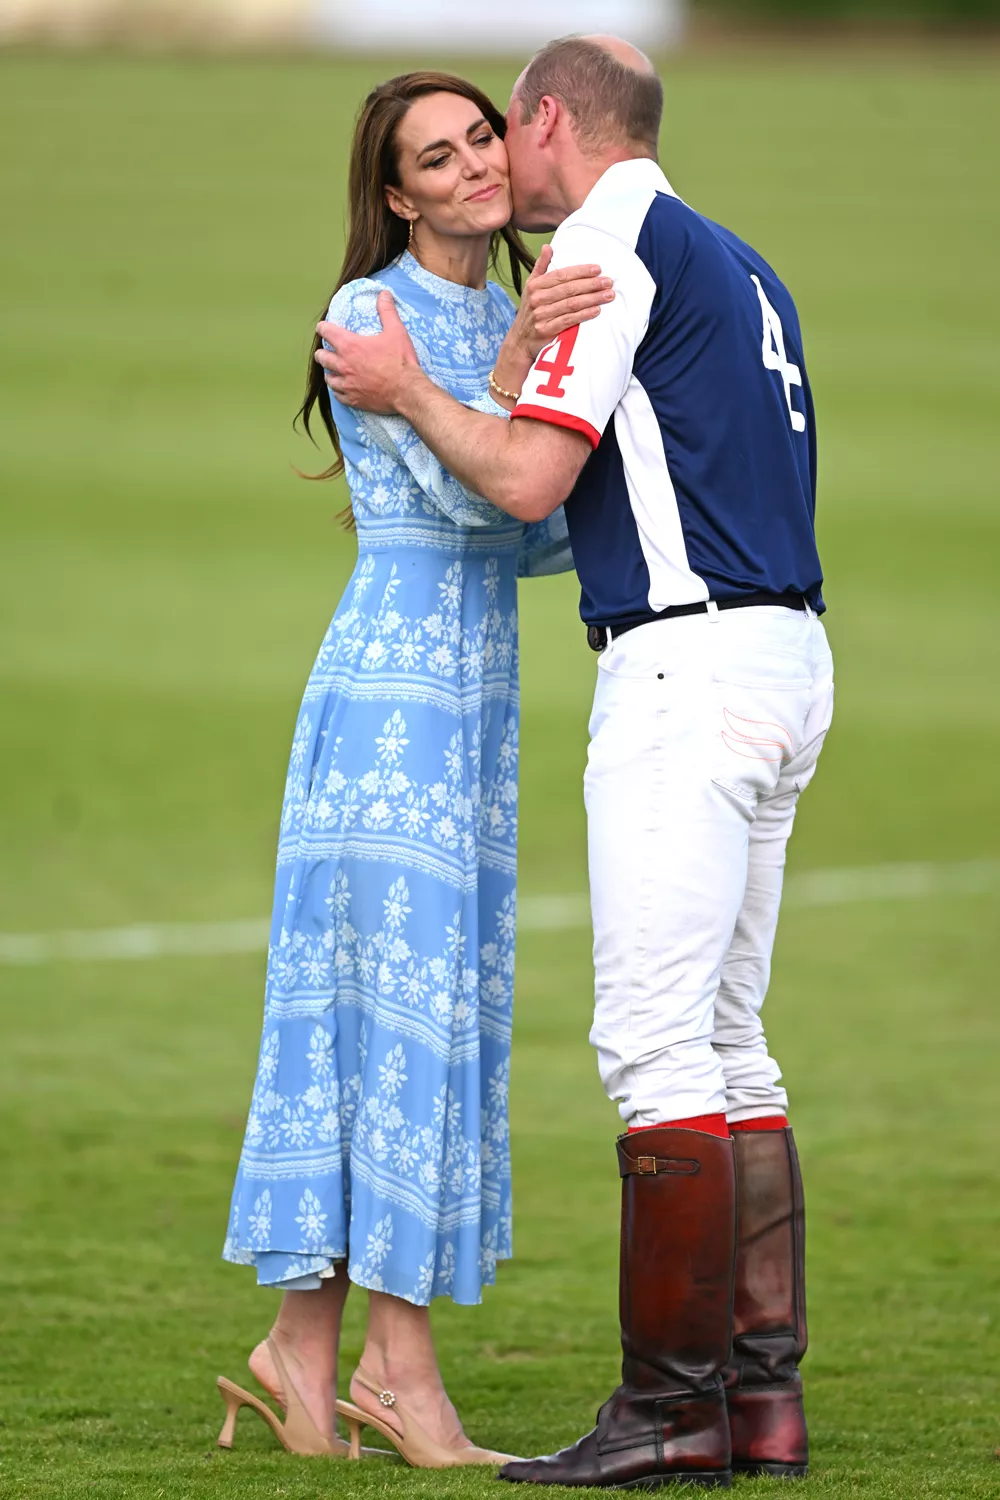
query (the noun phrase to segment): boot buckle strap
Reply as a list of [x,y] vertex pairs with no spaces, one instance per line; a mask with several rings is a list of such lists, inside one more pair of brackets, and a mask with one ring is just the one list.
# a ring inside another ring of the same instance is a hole
[[693,1159],[660,1157],[653,1155],[640,1155],[634,1159],[627,1157],[623,1152],[619,1155],[621,1175],[658,1175],[662,1174],[683,1175],[696,1175],[700,1170],[700,1163]]

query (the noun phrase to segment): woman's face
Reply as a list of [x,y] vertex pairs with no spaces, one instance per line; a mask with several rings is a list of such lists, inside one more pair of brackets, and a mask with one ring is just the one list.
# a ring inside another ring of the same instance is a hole
[[487,235],[509,223],[512,211],[508,161],[505,147],[473,101],[443,91],[417,99],[399,124],[396,138],[400,187],[385,189],[389,209],[408,220],[424,220],[428,228],[439,235],[462,237]]

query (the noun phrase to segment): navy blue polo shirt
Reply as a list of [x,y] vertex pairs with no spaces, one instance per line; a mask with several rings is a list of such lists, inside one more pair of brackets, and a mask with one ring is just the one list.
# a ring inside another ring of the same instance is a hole
[[513,416],[555,423],[585,433],[594,448],[565,507],[582,594],[581,614],[585,622],[613,626],[649,617],[675,604],[728,599],[759,591],[801,594],[821,613],[821,572],[814,532],[816,457],[814,411],[804,364],[799,318],[789,292],[761,256],[732,233],[702,216],[677,197],[655,161],[644,157],[615,164],[605,172],[584,203],[554,234],[553,268],[593,261],[615,280],[616,299],[596,318],[562,334],[535,361]]

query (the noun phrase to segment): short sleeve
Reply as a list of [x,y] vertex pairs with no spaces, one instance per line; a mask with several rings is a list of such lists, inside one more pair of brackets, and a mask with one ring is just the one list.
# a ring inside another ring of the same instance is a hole
[[615,301],[605,305],[598,317],[568,329],[538,355],[527,378],[512,417],[532,418],[581,432],[596,447],[631,378],[635,354],[645,334],[655,291],[655,282],[635,252],[610,233],[585,224],[567,224],[553,239],[552,269],[589,262],[601,265],[602,271],[614,279]]

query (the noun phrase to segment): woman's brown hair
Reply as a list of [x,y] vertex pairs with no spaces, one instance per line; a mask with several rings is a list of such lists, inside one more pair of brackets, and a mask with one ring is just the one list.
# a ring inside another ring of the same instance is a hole
[[[503,116],[488,97],[470,81],[443,72],[419,71],[398,76],[372,90],[363,104],[356,123],[351,152],[349,175],[349,223],[344,259],[334,294],[349,282],[375,274],[396,260],[407,248],[410,225],[391,211],[385,200],[386,186],[400,187],[396,139],[397,127],[415,100],[433,93],[451,93],[467,99],[478,107],[496,135],[502,139],[507,128]],[[297,416],[311,438],[310,419],[316,406],[337,456],[334,464],[320,474],[305,477],[324,479],[337,477],[344,469],[341,445],[328,400],[323,370],[312,357],[322,343],[317,333],[310,350],[305,397]],[[522,270],[531,270],[534,259],[516,231],[509,225],[492,234],[490,264],[496,270],[502,242],[507,247],[511,279],[516,292],[521,293]],[[351,511],[344,512],[348,526],[351,522]]]

